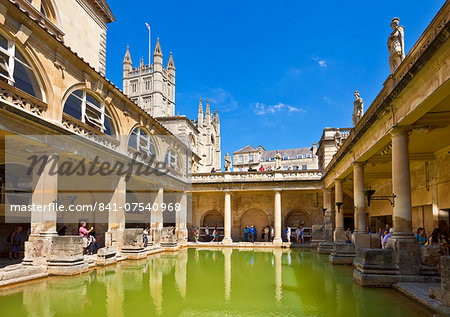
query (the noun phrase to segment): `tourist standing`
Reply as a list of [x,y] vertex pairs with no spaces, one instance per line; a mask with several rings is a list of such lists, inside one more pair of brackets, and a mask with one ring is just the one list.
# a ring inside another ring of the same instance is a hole
[[97,241],[95,237],[95,231],[93,231],[89,234],[88,249],[88,254],[90,255],[94,254],[95,251],[96,253],[96,247],[97,243],[96,243]]
[[83,254],[86,254],[89,243],[89,233],[93,231],[94,229],[92,226],[88,231],[86,228],[86,222],[81,222],[80,224],[79,231],[79,235],[83,237]]
[[249,234],[249,227],[247,226],[245,226],[243,230],[244,234],[245,242],[248,242]]
[[198,243],[199,239],[199,230],[197,226],[194,231],[194,237],[195,243]]
[[264,241],[267,242],[269,241],[270,237],[270,228],[271,227],[268,226],[264,227],[264,237],[265,237]]
[[440,275],[441,270],[440,269],[440,259],[442,254],[441,245],[441,231],[439,228],[435,228],[432,233],[428,241],[428,245],[429,245],[436,249],[438,254],[438,272]]
[[270,230],[270,241],[272,242],[274,239],[274,229],[273,225],[271,225]]
[[213,231],[213,238],[211,242],[218,241],[218,230],[216,226],[215,229]]
[[21,226],[17,226],[14,231],[15,232],[11,233],[10,237],[8,237],[10,245],[9,259],[12,260],[14,255],[15,260],[19,258],[20,251],[22,243],[22,236],[21,231],[22,233],[22,228]]
[[425,229],[421,227],[419,227],[415,236],[416,241],[420,247],[425,245],[427,241],[427,237],[425,231]]
[[255,230],[253,224],[251,227],[250,225],[249,232],[250,240],[253,244],[255,241]]
[[297,227],[296,231],[295,232],[296,238],[296,242],[297,244],[300,243],[300,236],[301,234],[300,227]]
[[145,229],[144,227],[143,234],[143,238],[144,246],[145,248],[148,244],[148,242],[149,230],[147,226]]
[[394,234],[394,229],[392,228],[390,228],[388,233],[386,229],[385,232],[386,233],[382,241],[382,248],[385,249],[388,241],[392,236],[393,232]]
[[205,240],[206,242],[210,242],[211,238],[210,237],[209,227],[207,226],[206,225],[205,232]]

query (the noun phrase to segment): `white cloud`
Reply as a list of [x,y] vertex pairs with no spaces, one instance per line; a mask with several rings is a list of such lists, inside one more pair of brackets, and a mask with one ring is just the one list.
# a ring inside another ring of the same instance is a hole
[[312,58],[313,60],[317,62],[320,67],[327,67],[327,65],[326,60],[321,59],[318,57],[314,57],[316,58]]
[[304,112],[304,110],[298,107],[293,106],[282,103],[281,102],[274,105],[267,105],[257,102],[254,106],[254,111],[256,115],[260,115],[273,114],[277,112],[284,112],[282,111],[289,113],[300,112]]
[[210,90],[207,96],[209,95],[210,97],[211,104],[220,108],[221,112],[229,112],[234,110],[238,108],[238,104],[231,93],[226,90],[222,88],[215,88]]

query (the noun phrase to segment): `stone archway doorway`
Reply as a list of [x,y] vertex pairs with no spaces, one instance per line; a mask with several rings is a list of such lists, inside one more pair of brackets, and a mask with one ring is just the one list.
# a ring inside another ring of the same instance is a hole
[[293,210],[288,213],[285,218],[284,225],[284,226],[288,226],[294,228],[298,227],[301,225],[304,227],[311,227],[312,225],[311,219],[308,213],[304,211],[297,210]]

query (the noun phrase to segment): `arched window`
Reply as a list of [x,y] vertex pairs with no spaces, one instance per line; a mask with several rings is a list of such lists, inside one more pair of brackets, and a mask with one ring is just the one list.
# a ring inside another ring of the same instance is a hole
[[134,128],[131,134],[129,139],[128,146],[131,147],[152,157],[156,156],[156,153],[154,145],[151,136],[144,130],[139,127],[135,127],[137,128]]
[[177,170],[179,169],[178,164],[178,159],[176,154],[170,149],[166,154],[165,159],[165,165],[173,169]]
[[98,100],[99,99],[86,90],[75,90],[68,97],[64,105],[64,113],[65,113],[97,129],[106,134],[110,135],[114,135],[114,130],[111,116],[106,108],[104,103]]
[[0,78],[17,88],[37,98],[42,99],[41,92],[33,73],[33,68],[29,65],[24,57],[17,49],[14,40],[7,39],[7,38],[0,34]]

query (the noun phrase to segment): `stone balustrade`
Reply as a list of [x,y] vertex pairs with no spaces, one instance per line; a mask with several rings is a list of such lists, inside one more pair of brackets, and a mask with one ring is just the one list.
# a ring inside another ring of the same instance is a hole
[[223,183],[246,182],[268,182],[272,181],[307,180],[320,180],[322,176],[322,172],[317,170],[296,170],[294,171],[274,171],[270,172],[266,171],[262,172],[240,172],[196,173],[192,175],[192,183]]
[[120,141],[109,136],[104,134],[100,131],[74,118],[67,114],[63,113],[62,124],[64,127],[74,133],[85,137],[108,148],[112,149],[117,150],[119,146]]
[[47,110],[47,104],[44,102],[32,96],[21,90],[2,81],[0,81],[0,99],[13,106],[21,108],[21,109],[34,114],[40,116]]

